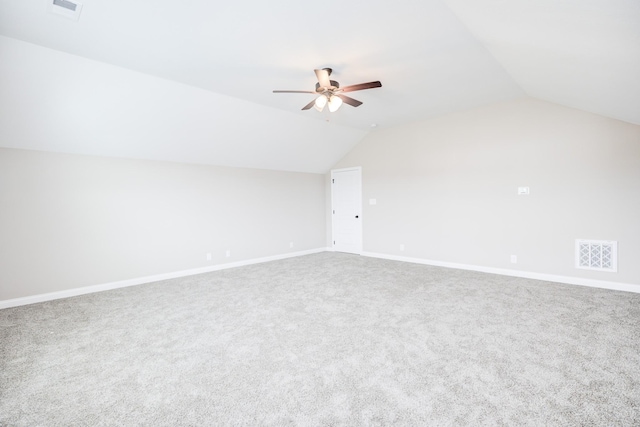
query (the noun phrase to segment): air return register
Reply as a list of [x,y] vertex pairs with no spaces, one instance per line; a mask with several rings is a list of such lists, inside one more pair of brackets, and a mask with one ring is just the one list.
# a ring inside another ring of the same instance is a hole
[[75,21],[78,21],[82,7],[82,3],[74,0],[51,0],[51,4],[50,2],[48,11],[57,15],[63,16]]
[[617,272],[617,241],[611,241],[589,240],[578,239],[576,242],[576,268],[612,272]]

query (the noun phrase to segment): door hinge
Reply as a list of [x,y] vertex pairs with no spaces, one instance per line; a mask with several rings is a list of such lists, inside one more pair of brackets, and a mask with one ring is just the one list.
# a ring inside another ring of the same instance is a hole
[[335,183],[335,179],[332,179],[332,183]]
[[333,241],[334,246],[335,245],[335,241]]
[[333,210],[333,214],[335,214],[335,210]]

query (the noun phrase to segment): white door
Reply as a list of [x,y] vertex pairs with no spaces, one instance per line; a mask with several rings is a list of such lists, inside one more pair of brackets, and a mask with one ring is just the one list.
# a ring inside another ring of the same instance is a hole
[[361,196],[361,168],[354,168],[335,170],[331,171],[332,199],[332,213],[333,247],[335,251],[359,254],[362,252],[362,218],[361,211],[362,207]]

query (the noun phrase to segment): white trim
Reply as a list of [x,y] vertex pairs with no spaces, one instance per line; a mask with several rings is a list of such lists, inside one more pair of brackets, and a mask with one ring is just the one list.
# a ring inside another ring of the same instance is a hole
[[351,167],[336,169],[332,169],[331,172],[343,172],[355,170],[359,170],[360,172],[362,171],[362,167],[360,166],[353,166],[355,167]]
[[[334,252],[333,247],[326,247],[296,252],[205,267],[131,279],[37,295],[0,301],[0,309],[15,307],[104,291],[149,283],[232,268],[324,252]],[[428,265],[467,270],[517,277],[614,290],[640,293],[640,284],[629,284],[546,274],[455,263],[366,252],[362,252],[362,256]]]
[[334,173],[338,173],[352,171],[358,171],[360,180],[359,191],[360,211],[359,215],[360,237],[359,247],[356,254],[361,255],[363,248],[363,215],[362,192],[362,167],[359,166],[353,167],[330,170],[331,190],[331,204],[330,208],[331,218],[331,241],[332,251],[335,251],[333,242],[335,242],[335,228],[333,211],[334,209],[334,193],[333,188]]
[[8,308],[43,302],[82,295],[143,284],[176,278],[183,277],[226,269],[295,257],[328,251],[328,247],[315,249],[271,256],[235,262],[180,271],[136,278],[60,291],[18,298],[0,301],[0,309]]
[[390,255],[377,253],[363,252],[362,256],[428,265],[467,270],[517,277],[568,284],[631,292],[636,293],[640,293],[640,284],[623,283],[580,278],[576,277],[555,275],[516,270],[504,269],[439,261]]

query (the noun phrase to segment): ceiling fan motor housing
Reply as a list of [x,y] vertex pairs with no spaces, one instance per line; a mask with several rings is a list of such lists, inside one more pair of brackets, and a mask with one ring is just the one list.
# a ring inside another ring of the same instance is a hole
[[[330,80],[331,87],[325,89],[333,90],[337,89],[340,87],[338,82],[333,80]],[[320,86],[320,83],[316,83],[316,92],[321,93],[325,88]]]

